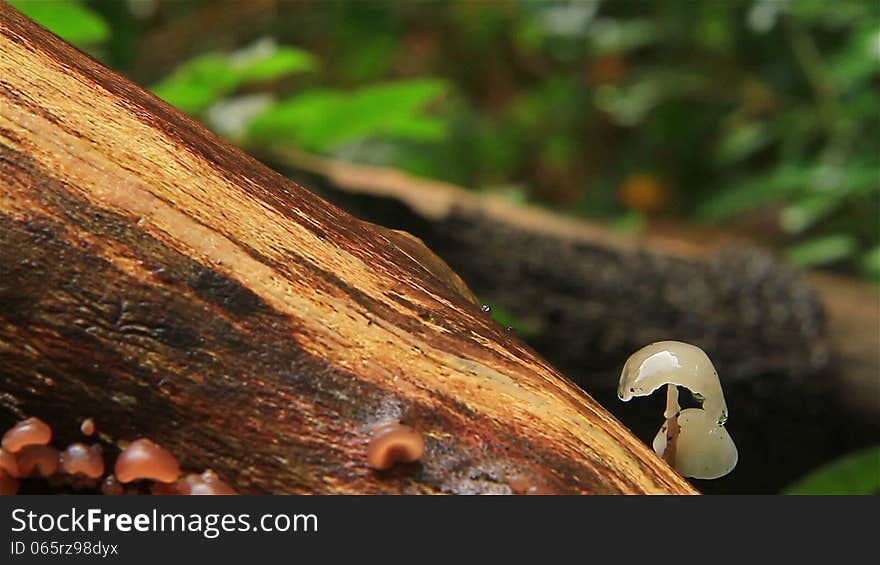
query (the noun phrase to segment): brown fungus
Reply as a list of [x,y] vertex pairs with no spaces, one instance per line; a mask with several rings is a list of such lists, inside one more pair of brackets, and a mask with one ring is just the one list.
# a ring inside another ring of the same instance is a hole
[[125,494],[124,486],[116,479],[115,475],[110,474],[102,481],[100,489],[102,493],[109,496],[117,496]]
[[171,453],[149,439],[141,438],[130,443],[122,452],[117,459],[115,465],[115,474],[120,483],[127,483],[142,479],[146,479],[166,483],[171,483],[177,480],[181,473],[178,461]]
[[46,477],[53,475],[58,471],[59,465],[59,453],[57,449],[46,445],[28,445],[19,450],[16,456],[19,472],[21,477],[29,477],[33,476]]
[[535,477],[517,473],[507,477],[507,481],[512,493],[518,495],[550,495],[557,494],[554,490],[541,480]]
[[18,478],[21,476],[16,456],[10,452],[0,447],[0,472],[4,472],[9,476],[13,478]]
[[367,448],[367,463],[371,467],[378,470],[387,470],[399,462],[414,462],[420,459],[424,453],[425,449],[424,439],[421,433],[408,426],[398,423],[390,423],[378,427],[373,431],[372,436]]
[[93,418],[86,418],[82,423],[80,427],[81,432],[85,435],[90,437],[94,434],[96,430],[95,425]]
[[239,494],[213,471],[209,469],[200,475],[189,475],[185,494],[194,495],[235,495]]
[[173,483],[152,483],[150,492],[154,495],[234,495],[239,494],[226,483],[212,470],[208,470],[201,474],[195,473],[191,473],[181,478]]
[[17,453],[26,446],[35,445],[46,445],[50,442],[52,435],[52,431],[49,425],[37,418],[29,418],[19,422],[12,428],[6,431],[2,439],[2,448],[12,453]]
[[104,473],[105,467],[102,450],[100,445],[87,446],[82,443],[74,443],[69,446],[61,453],[60,460],[60,465],[62,472],[72,475],[82,475],[89,478],[96,479],[102,477]]

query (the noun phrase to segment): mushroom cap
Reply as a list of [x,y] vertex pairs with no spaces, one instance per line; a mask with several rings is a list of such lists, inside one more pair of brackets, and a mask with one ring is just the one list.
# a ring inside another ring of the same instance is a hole
[[46,445],[50,442],[52,435],[52,431],[50,426],[38,418],[32,417],[19,422],[12,428],[6,431],[2,438],[2,447],[6,450],[12,453],[16,453],[26,446],[33,445]]
[[[675,443],[674,467],[683,476],[701,479],[716,479],[728,474],[738,463],[738,451],[731,437],[724,426],[720,425],[704,410],[695,408],[682,410],[678,417],[679,432]],[[654,440],[653,445],[656,452],[662,456],[666,448],[666,423],[664,423]]]
[[27,445],[18,452],[16,456],[20,477],[28,477],[36,475],[42,477],[49,477],[57,472],[59,465],[59,454],[58,450],[50,446],[44,445]]
[[181,494],[192,495],[234,495],[238,493],[233,489],[214,472],[210,469],[201,474],[192,474],[178,481],[177,485]]
[[676,341],[661,341],[649,345],[639,350],[628,358],[622,370],[618,390],[618,396],[623,402],[637,396],[647,396],[660,387],[667,384],[683,386],[703,398],[703,410],[714,417],[719,424],[727,420],[727,409],[717,372],[709,358],[702,349],[693,345]]
[[167,483],[175,482],[181,473],[178,461],[171,453],[149,439],[142,438],[134,441],[125,448],[116,460],[115,467],[115,475],[119,482],[126,483],[141,479],[147,479]]
[[95,431],[95,424],[93,418],[86,418],[81,424],[80,430],[84,435],[88,436],[92,436]]
[[374,430],[373,435],[367,447],[367,462],[370,467],[379,470],[386,470],[392,467],[396,462],[413,462],[419,460],[425,452],[425,445],[423,435],[411,427],[397,423],[392,423],[380,426]]
[[60,455],[60,465],[62,471],[68,474],[73,475],[81,474],[87,477],[96,479],[102,477],[104,473],[105,467],[102,451],[100,445],[87,446],[82,443],[75,443],[68,446]]
[[201,474],[193,473],[188,474],[173,483],[162,483],[156,482],[151,487],[151,493],[155,495],[237,495],[238,493],[218,476],[214,471],[209,469]]

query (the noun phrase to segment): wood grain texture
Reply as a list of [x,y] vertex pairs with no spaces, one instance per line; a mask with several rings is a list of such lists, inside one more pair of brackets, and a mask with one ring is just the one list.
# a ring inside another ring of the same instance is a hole
[[[245,493],[447,493],[510,492],[510,481],[533,481],[559,493],[690,493],[694,490],[596,403],[485,314],[417,243],[353,218],[257,162],[144,91],[43,30],[3,3],[0,80],[0,397],[6,423],[25,414],[43,417],[64,434],[92,416],[100,429],[121,440],[147,435],[179,455],[185,467],[214,469]],[[378,474],[366,467],[365,450],[372,428],[389,420],[400,420],[425,434],[427,450],[421,463]]]
[[696,483],[700,490],[711,493],[775,493],[822,463],[875,444],[880,436],[880,392],[878,348],[880,324],[877,289],[855,280],[800,272],[749,239],[728,230],[689,227],[674,231],[655,225],[633,237],[593,222],[512,203],[503,198],[390,170],[285,151],[269,150],[262,154],[265,159],[318,194],[363,219],[406,230],[422,239],[469,283],[478,296],[516,323],[524,340],[647,443],[655,436],[664,406],[663,394],[625,404],[617,399],[617,374],[629,355],[644,344],[667,339],[683,340],[705,349],[719,372],[731,416],[726,426],[743,455],[734,472],[721,479]]

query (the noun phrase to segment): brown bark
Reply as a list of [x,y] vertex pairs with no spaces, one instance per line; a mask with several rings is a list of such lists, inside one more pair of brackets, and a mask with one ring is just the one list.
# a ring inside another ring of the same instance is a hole
[[621,234],[598,224],[508,202],[497,197],[379,167],[357,165],[284,150],[266,150],[268,161],[359,217],[409,231],[423,240],[462,276],[481,299],[516,315],[525,340],[614,414],[646,442],[650,442],[662,422],[662,395],[626,405],[616,400],[617,372],[629,354],[649,342],[666,339],[686,340],[705,349],[719,371],[732,415],[727,425],[742,455],[735,471],[722,479],[698,483],[707,492],[775,493],[816,466],[847,453],[875,444],[880,430],[880,350],[880,293],[871,285],[846,277],[814,273],[804,275],[742,236],[723,230],[676,226],[674,232],[655,226],[637,236]]
[[[3,3],[0,80],[0,387],[3,424],[27,414],[52,422],[64,442],[87,416],[115,440],[147,435],[181,457],[186,468],[212,468],[244,492],[380,493],[510,492],[510,477],[526,477],[556,492],[588,493],[694,492],[691,487],[594,401],[481,311],[447,270],[413,240],[361,222],[258,163],[186,117],[43,30]],[[373,427],[396,419],[424,433],[427,451],[419,464],[377,474],[366,467],[365,450]]]

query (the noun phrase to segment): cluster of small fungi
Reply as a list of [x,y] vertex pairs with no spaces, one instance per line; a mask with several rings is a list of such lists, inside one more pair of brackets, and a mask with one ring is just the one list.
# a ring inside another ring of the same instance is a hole
[[[172,495],[230,495],[238,493],[210,469],[202,473],[183,473],[178,461],[172,453],[149,439],[143,438],[122,445],[110,471],[108,452],[117,450],[110,442],[72,443],[61,450],[51,445],[53,429],[40,419],[32,417],[21,421],[3,434],[0,450],[0,495],[16,495],[27,480],[40,487],[48,487],[51,492],[70,491],[111,495],[136,494]],[[373,428],[365,453],[366,465],[379,473],[399,465],[417,463],[425,453],[424,434],[411,427],[395,421]],[[515,494],[552,494],[552,489],[523,475],[510,477],[510,489]],[[80,430],[84,436],[91,437],[96,433],[95,422],[90,418],[83,421]]]
[[[67,487],[79,491],[98,491],[108,495],[135,494],[196,495],[229,495],[238,493],[210,469],[202,473],[183,473],[177,460],[170,452],[149,439],[140,438],[125,445],[115,460],[112,473],[107,473],[105,450],[101,443],[73,443],[60,450],[50,445],[53,429],[39,418],[28,418],[20,422],[3,434],[0,450],[0,495],[17,494],[22,480],[43,479],[53,488]],[[90,418],[84,421],[80,429],[83,435],[90,437],[95,434],[95,422]]]

